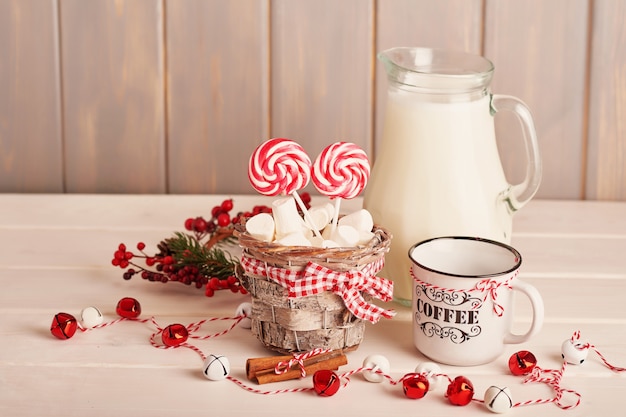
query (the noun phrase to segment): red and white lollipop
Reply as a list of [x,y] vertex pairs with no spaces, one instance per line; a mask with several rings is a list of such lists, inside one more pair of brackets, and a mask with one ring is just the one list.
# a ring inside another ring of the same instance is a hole
[[311,160],[302,147],[294,141],[283,138],[273,138],[258,146],[249,159],[248,176],[253,187],[261,194],[269,196],[275,196],[281,194],[291,194],[304,187],[309,183],[311,171]]
[[333,225],[336,225],[339,209],[340,199],[352,199],[359,195],[368,182],[370,174],[370,166],[368,157],[364,150],[354,143],[346,142],[337,142],[330,145],[323,150],[313,163],[312,180],[317,190],[332,199],[336,198]]
[[[248,177],[253,187],[260,193],[267,196],[286,195],[292,195],[303,213],[306,221],[310,226],[314,224],[306,207],[297,192],[309,183],[311,175],[311,161],[304,149],[297,143],[287,138],[273,138],[258,146],[250,157],[248,171]],[[315,234],[319,236],[319,231],[312,227]]]
[[313,183],[319,192],[331,198],[339,197],[346,199],[351,199],[359,195],[366,185],[369,179],[370,173],[370,166],[368,158],[365,152],[357,144],[346,142],[337,142],[325,148],[316,159],[313,165]]

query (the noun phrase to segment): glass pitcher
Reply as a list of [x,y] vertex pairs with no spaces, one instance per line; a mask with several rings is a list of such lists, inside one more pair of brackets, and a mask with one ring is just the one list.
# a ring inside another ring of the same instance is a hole
[[[410,306],[412,282],[408,250],[415,243],[433,237],[458,235],[487,238],[510,244],[513,214],[531,199],[539,187],[542,169],[537,140],[531,114],[525,104],[515,97],[491,94],[489,86],[494,70],[493,64],[482,56],[436,49],[403,47],[386,50],[377,56],[387,70],[388,90],[382,141],[375,157],[371,176],[364,195],[364,206],[372,215],[376,223],[388,228],[394,237],[382,275],[394,281],[394,300]],[[521,184],[511,185],[506,180],[496,144],[494,114],[505,109],[518,115],[525,140],[527,165],[525,179]]]

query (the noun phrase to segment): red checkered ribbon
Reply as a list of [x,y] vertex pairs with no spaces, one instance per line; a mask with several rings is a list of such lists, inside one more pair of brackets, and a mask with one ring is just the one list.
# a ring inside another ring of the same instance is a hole
[[358,318],[374,323],[378,322],[381,317],[390,318],[395,315],[395,311],[383,309],[364,300],[361,292],[365,292],[383,301],[391,301],[393,292],[393,282],[375,275],[383,268],[384,262],[383,258],[366,265],[360,270],[352,270],[344,272],[338,272],[310,261],[302,271],[297,271],[270,266],[260,261],[242,255],[241,264],[247,273],[268,278],[288,289],[288,295],[290,299],[314,295],[326,291],[330,291],[342,297],[347,308]]

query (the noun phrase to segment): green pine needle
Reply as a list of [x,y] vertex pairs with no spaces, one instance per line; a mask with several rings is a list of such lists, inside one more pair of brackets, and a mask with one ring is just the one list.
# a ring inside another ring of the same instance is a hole
[[222,279],[235,275],[235,271],[240,262],[229,253],[219,248],[217,245],[211,248],[206,247],[203,243],[197,240],[194,236],[178,232],[176,232],[174,237],[166,240],[167,244],[177,264],[182,267],[187,266],[193,266],[198,267],[201,273],[207,277],[216,277]]

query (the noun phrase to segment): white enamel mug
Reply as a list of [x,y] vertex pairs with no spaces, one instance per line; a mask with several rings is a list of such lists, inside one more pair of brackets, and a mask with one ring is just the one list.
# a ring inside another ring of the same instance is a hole
[[[416,348],[432,360],[449,365],[468,366],[479,365],[493,361],[504,351],[505,345],[523,343],[538,332],[543,324],[544,308],[541,296],[535,287],[516,278],[523,260],[517,250],[505,244],[487,239],[455,236],[434,238],[415,244],[409,251],[413,281],[412,307],[413,313],[413,337]],[[520,292],[529,298],[532,309],[532,323],[525,334],[512,334],[511,329],[513,314],[513,291]]]

